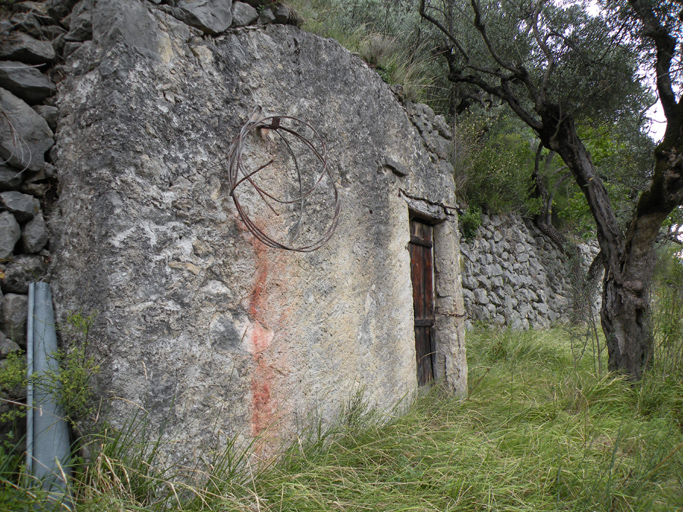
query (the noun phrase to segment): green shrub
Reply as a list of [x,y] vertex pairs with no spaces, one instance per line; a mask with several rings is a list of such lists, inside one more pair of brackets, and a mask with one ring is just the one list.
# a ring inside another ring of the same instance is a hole
[[464,213],[459,216],[459,224],[462,234],[466,240],[473,240],[477,235],[478,229],[482,222],[482,213],[480,207],[476,206],[471,206]]
[[[3,393],[0,396],[15,395],[17,389],[25,388],[27,383],[26,378],[26,363],[25,356],[17,350],[10,353],[0,366],[0,389]],[[12,422],[25,416],[25,407],[19,406],[10,402],[5,402],[8,406],[6,410],[0,414],[0,423]]]

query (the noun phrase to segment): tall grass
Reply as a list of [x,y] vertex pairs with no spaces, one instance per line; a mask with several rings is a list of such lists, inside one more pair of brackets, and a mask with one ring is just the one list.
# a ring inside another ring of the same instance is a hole
[[313,428],[296,441],[271,465],[253,466],[248,447],[231,446],[222,457],[201,468],[163,467],[155,457],[160,438],[150,435],[143,421],[125,431],[107,431],[93,440],[90,461],[81,465],[74,490],[77,511],[165,511],[169,510],[208,511],[447,511],[494,510],[527,511],[664,511],[683,510],[683,428],[680,417],[683,383],[652,377],[634,386],[611,374],[598,375],[588,357],[576,361],[564,331],[520,332],[479,330],[469,337],[470,396],[458,401],[437,387],[414,401],[405,414],[390,420],[355,396],[334,428],[322,432]]
[[386,83],[401,86],[403,96],[410,101],[428,102],[436,108],[448,102],[451,87],[445,78],[447,74],[444,63],[436,54],[437,41],[432,34],[434,30],[420,19],[416,0],[355,0],[350,2],[343,0],[291,0],[287,3],[294,7],[304,20],[303,29],[321,36],[334,39],[347,49],[357,54],[375,70]]

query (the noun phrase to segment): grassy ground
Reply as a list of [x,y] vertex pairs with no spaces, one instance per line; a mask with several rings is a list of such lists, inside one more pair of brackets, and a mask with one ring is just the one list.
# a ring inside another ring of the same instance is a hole
[[478,332],[469,337],[470,399],[458,402],[436,391],[417,400],[407,415],[385,426],[373,426],[373,415],[356,414],[344,432],[330,438],[324,446],[306,450],[295,449],[252,488],[254,504],[258,497],[260,510],[392,510],[512,510],[683,510],[683,423],[683,386],[660,379],[635,388],[610,374],[600,377],[593,374],[593,363],[587,357],[575,364],[566,336],[560,331],[541,333]]
[[683,385],[679,380],[656,373],[635,387],[612,375],[596,375],[590,348],[571,344],[565,332],[557,330],[547,332],[478,331],[469,335],[470,397],[459,402],[435,389],[415,401],[405,415],[387,422],[356,398],[334,431],[293,445],[278,462],[252,478],[248,470],[239,475],[232,470],[245,461],[233,452],[214,466],[213,473],[194,486],[179,483],[172,471],[154,471],[137,449],[141,432],[110,436],[94,461],[80,475],[76,491],[77,511],[171,510],[274,511],[540,511],[565,510],[586,511],[683,511]]

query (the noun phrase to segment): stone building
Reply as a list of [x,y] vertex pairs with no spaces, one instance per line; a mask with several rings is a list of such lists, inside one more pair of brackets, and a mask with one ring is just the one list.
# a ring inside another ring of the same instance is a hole
[[[300,31],[283,9],[255,11],[244,3],[219,0],[173,7],[143,0],[80,1],[67,18],[59,18],[75,3],[51,0],[40,13],[44,37],[58,52],[45,61],[58,90],[37,113],[49,116],[55,139],[46,164],[41,153],[52,146],[53,133],[40,123],[45,147],[31,153],[32,186],[15,177],[28,162],[10,162],[19,193],[39,198],[34,217],[47,220],[49,240],[26,253],[49,267],[48,275],[60,319],[75,311],[95,315],[88,349],[103,366],[95,382],[104,400],[103,412],[116,425],[143,409],[154,427],[165,424],[164,449],[174,460],[187,460],[223,446],[227,436],[289,438],[315,418],[331,421],[350,397],[361,390],[366,401],[386,410],[413,394],[421,383],[440,378],[454,393],[466,393],[466,373],[458,236],[452,167],[445,161],[448,131],[442,119],[425,106],[401,102],[373,70],[335,42]],[[259,108],[273,129],[255,129],[244,135],[240,162],[246,174],[264,165],[268,168],[238,185],[245,217],[239,216],[230,179],[235,137]],[[340,208],[335,232],[316,252],[298,252],[272,248],[258,240],[247,224],[286,244],[313,241],[334,223],[334,189]],[[287,200],[317,181],[323,143],[329,175],[303,204],[284,204],[276,215],[260,191]],[[312,148],[301,142],[283,143],[278,126],[300,131],[316,150],[298,159],[302,181],[297,184],[292,155]],[[70,19],[68,31],[49,19]],[[6,255],[10,260],[23,250],[17,245]],[[12,223],[14,243],[21,232]]]

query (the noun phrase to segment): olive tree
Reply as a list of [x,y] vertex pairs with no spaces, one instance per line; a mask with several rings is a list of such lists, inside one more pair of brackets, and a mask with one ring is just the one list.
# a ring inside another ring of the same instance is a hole
[[[449,81],[485,92],[506,102],[514,113],[535,131],[543,147],[559,155],[584,195],[596,224],[598,239],[605,267],[601,323],[607,341],[610,370],[625,372],[633,380],[639,379],[653,357],[650,290],[653,275],[655,242],[665,218],[683,202],[683,105],[677,85],[681,47],[681,3],[648,0],[606,1],[600,14],[590,14],[582,3],[538,0],[420,0],[420,15],[436,27],[444,37],[445,44],[440,51],[448,62]],[[589,118],[617,122],[622,114],[643,109],[647,102],[644,73],[649,73],[666,116],[667,126],[664,138],[654,151],[654,165],[647,188],[641,195],[626,227],[619,223],[605,186],[579,134],[577,123]]]

